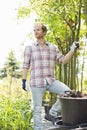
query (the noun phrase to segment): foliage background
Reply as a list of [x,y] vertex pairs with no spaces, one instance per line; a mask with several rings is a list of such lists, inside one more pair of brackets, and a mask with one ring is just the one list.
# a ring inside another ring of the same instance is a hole
[[[55,74],[56,78],[68,85],[71,89],[81,90],[82,92],[87,93],[86,89],[87,87],[87,66],[86,68],[87,60],[87,0],[53,0],[32,0],[28,1],[26,6],[21,6],[21,3],[18,9],[18,19],[19,21],[25,19],[30,16],[33,11],[37,16],[37,18],[35,15],[35,22],[42,22],[47,25],[48,31],[46,38],[50,43],[56,44],[64,55],[69,51],[73,41],[75,41],[79,40],[80,44],[80,49],[75,52],[73,57],[70,62],[66,65],[61,65],[57,63],[55,67]],[[31,122],[32,116],[32,111],[31,102],[30,102],[32,98],[31,93],[27,93],[23,91],[21,87],[22,73],[22,63],[18,62],[16,59],[13,51],[9,53],[3,68],[0,71],[0,124],[0,129],[3,130],[22,130],[26,129],[27,130],[31,130],[31,127],[33,124],[32,120]],[[50,93],[46,92],[44,99],[49,99],[51,105],[56,101],[57,95]],[[30,39],[34,40],[33,35],[29,33],[27,35]],[[21,46],[25,47],[25,43],[22,43]],[[22,60],[23,62],[23,58],[22,56]],[[28,77],[29,78],[30,74]]]

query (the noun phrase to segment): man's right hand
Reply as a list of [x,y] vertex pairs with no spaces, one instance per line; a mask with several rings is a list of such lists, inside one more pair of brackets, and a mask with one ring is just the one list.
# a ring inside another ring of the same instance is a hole
[[26,92],[26,88],[25,90],[26,86],[26,79],[22,79],[22,87]]

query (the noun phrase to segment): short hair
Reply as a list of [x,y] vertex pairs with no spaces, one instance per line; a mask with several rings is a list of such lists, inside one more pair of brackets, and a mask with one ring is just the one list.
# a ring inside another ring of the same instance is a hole
[[41,22],[43,32],[46,32],[47,34],[47,27],[43,24]]
[[41,25],[41,27],[43,31],[43,32],[47,33],[47,27],[42,23],[37,23],[34,25]]

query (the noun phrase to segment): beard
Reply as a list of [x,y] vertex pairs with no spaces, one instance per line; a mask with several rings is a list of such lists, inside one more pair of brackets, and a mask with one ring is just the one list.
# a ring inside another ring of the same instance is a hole
[[35,35],[35,38],[39,40],[39,39],[43,39],[45,37],[42,35]]

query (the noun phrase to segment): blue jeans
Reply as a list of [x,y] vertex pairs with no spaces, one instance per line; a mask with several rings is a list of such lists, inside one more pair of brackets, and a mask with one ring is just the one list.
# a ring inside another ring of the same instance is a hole
[[[55,80],[51,85],[47,84],[45,87],[41,88],[35,87],[31,87],[32,96],[33,100],[33,106],[34,114],[33,112],[34,124],[34,130],[44,130],[42,123],[41,111],[42,107],[42,99],[44,94],[46,90],[56,94],[60,94],[58,95],[63,94],[65,93],[63,92],[70,90],[70,88],[63,83],[57,80]],[[52,116],[57,116],[58,110],[59,112],[61,108],[59,100],[57,98],[57,100],[50,110],[49,114],[54,115]]]

